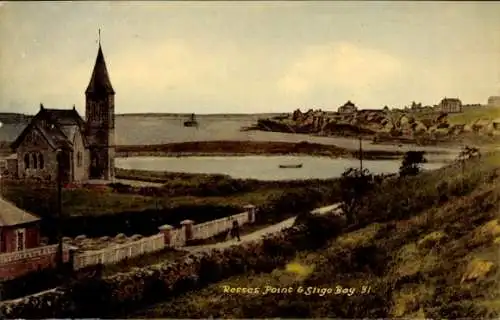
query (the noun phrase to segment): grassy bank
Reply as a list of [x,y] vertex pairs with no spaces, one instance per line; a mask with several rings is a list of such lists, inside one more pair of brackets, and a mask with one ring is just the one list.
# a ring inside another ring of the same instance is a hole
[[[176,263],[165,262],[160,265],[147,267],[111,277],[86,279],[54,293],[20,302],[0,310],[10,318],[52,317],[119,317],[124,315],[132,317],[173,318],[239,317],[250,318],[284,317],[387,318],[397,315],[418,317],[475,318],[494,314],[496,280],[490,278],[497,268],[489,255],[471,257],[470,254],[495,249],[492,245],[498,245],[497,213],[499,208],[499,155],[469,162],[462,178],[460,166],[455,166],[405,179],[382,180],[361,206],[359,221],[348,229],[342,229],[341,219],[309,216],[299,225],[260,241],[209,253],[191,256]],[[362,295],[293,295],[276,294],[266,295],[252,294],[247,292],[224,294],[222,286],[223,282],[246,288],[270,285],[333,288],[340,285],[367,291]],[[170,300],[151,307],[145,307],[160,299]],[[297,207],[288,198],[282,204]],[[225,281],[205,289],[200,289],[217,281]],[[198,289],[193,293],[180,296],[185,291]],[[415,288],[423,294],[411,295]],[[302,199],[309,199],[314,194],[307,194]],[[414,242],[416,247],[405,247]],[[454,290],[459,290],[459,295],[453,295]]]
[[[500,154],[495,154],[467,162],[464,177],[460,167],[456,165],[410,178],[382,183],[366,200],[361,210],[358,225],[318,250],[300,252],[283,267],[279,267],[270,272],[250,273],[230,278],[207,287],[141,310],[129,316],[135,318],[219,318],[272,318],[276,317],[327,318],[497,318],[500,313],[500,297],[497,289],[500,284],[498,260],[500,245]],[[260,293],[226,293],[224,288],[260,288]],[[291,293],[264,294],[266,287],[293,288]],[[334,294],[340,288],[355,288],[354,294]],[[333,289],[333,292],[322,291],[312,292],[308,288]]]
[[[118,156],[122,157],[135,156],[180,156],[195,155],[199,156],[228,155],[308,155],[336,157],[357,157],[355,152],[332,145],[326,145],[315,143],[304,142],[294,143],[281,142],[259,141],[206,141],[202,142],[189,142],[155,145],[139,145],[117,146],[116,151]],[[381,159],[401,156],[403,153],[388,151],[373,151],[369,150],[364,152],[365,159]]]
[[[135,188],[123,185],[105,190],[63,190],[65,216],[62,222],[63,236],[74,237],[83,234],[89,237],[114,236],[119,233],[150,235],[158,232],[158,227],[164,224],[178,225],[180,221],[187,219],[200,223],[242,212],[242,206],[251,203],[259,207],[256,223],[242,227],[242,234],[304,212],[328,203],[338,195],[338,183],[334,180],[315,180],[311,189],[311,181],[286,181],[262,183],[252,180],[234,180],[234,190],[222,186],[231,183],[232,179],[222,176],[199,175],[120,170],[120,174],[126,174],[145,181],[149,177],[165,183],[164,188]],[[54,242],[58,224],[55,215],[55,194],[48,196],[53,189],[16,184],[4,189],[13,200],[43,217],[42,224],[42,233]],[[11,299],[56,287],[69,282],[68,278],[61,278],[53,269],[31,274],[4,285],[4,298]],[[110,276],[116,273],[128,272],[135,268],[142,268],[153,264],[164,263],[186,255],[185,252],[167,249],[161,251],[126,260],[114,265],[108,265],[103,268],[103,276]],[[174,191],[180,193],[192,190],[198,192],[206,186],[212,188],[212,192],[222,194],[226,192],[225,196],[162,196],[161,192],[172,193],[179,184],[183,184],[189,188]],[[142,196],[134,193],[139,192],[154,192],[158,192],[153,196]],[[83,271],[73,275],[78,278]]]
[[[293,204],[305,194],[319,195],[319,201],[314,200],[310,205],[320,205],[335,193],[337,185],[334,179],[324,180],[284,181],[269,182],[235,179],[221,175],[206,175],[167,173],[132,170],[117,170],[118,177],[163,183],[163,187],[141,187],[118,184],[102,189],[64,189],[62,194],[63,202],[63,214],[62,223],[64,236],[74,237],[83,234],[94,237],[113,236],[119,233],[149,235],[158,232],[158,227],[164,224],[178,225],[181,220],[188,219],[200,223],[242,212],[245,205],[250,204],[265,208],[270,205],[287,201]],[[56,234],[57,221],[57,197],[56,186],[15,182],[5,182],[3,188],[3,196],[21,208],[38,215],[42,217],[42,232],[51,238]],[[265,223],[275,221],[290,213],[290,208],[281,207],[281,211],[275,210],[259,217]]]

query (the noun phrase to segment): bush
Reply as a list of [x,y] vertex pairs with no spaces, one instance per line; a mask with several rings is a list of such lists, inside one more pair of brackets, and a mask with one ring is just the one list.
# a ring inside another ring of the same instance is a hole
[[[62,273],[54,268],[47,269],[43,269],[28,273],[22,276],[8,280],[1,281],[1,290],[2,288],[1,300],[9,300],[29,295],[52,288],[59,286],[66,280],[68,279],[68,275],[60,274]],[[68,270],[72,266],[66,265],[64,270]]]

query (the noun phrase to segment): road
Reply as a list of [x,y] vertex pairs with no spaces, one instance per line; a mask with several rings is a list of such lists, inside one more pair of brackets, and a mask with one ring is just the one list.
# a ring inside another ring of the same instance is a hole
[[184,247],[181,249],[189,251],[193,253],[198,252],[204,252],[209,251],[215,249],[222,249],[248,242],[254,241],[260,239],[265,236],[271,234],[276,233],[286,228],[292,227],[295,221],[296,217],[292,217],[278,223],[243,236],[240,237],[241,241],[234,240],[232,239],[227,241],[214,244],[195,246]]
[[[286,228],[292,227],[297,217],[296,216],[287,219],[276,224],[264,228],[243,236],[241,237],[241,241],[234,240],[232,239],[228,241],[205,245],[185,247],[181,248],[184,250],[187,250],[191,252],[203,252],[209,251],[215,249],[222,249],[226,248],[243,243],[258,240],[266,236],[267,235],[276,233]],[[313,214],[322,215],[326,215],[339,208],[339,203],[319,208],[312,211]]]

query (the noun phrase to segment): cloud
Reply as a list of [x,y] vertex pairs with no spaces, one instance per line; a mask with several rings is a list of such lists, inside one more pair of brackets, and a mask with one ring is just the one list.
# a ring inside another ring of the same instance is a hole
[[326,88],[345,90],[354,93],[391,82],[400,74],[402,67],[402,62],[396,57],[384,52],[370,48],[366,48],[346,42],[307,47],[293,64],[289,67],[278,81],[278,87],[283,93],[294,95],[306,95]]

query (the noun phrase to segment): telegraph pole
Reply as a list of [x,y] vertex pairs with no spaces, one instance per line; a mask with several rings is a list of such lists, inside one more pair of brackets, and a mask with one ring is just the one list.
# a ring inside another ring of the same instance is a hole
[[362,143],[362,139],[361,128],[359,124],[358,123],[358,128],[359,146],[359,151],[360,169],[361,174],[363,170],[363,156]]
[[64,260],[63,256],[63,252],[62,229],[62,172],[61,163],[62,154],[62,150],[58,150],[56,158],[57,158],[57,215],[58,225],[57,236],[58,240],[57,261],[57,266],[61,272]]

